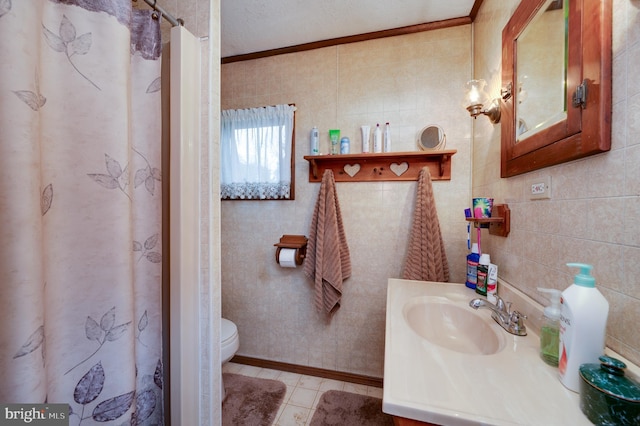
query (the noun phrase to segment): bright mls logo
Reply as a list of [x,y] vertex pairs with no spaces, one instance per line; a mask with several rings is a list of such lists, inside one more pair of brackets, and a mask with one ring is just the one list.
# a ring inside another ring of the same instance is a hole
[[24,425],[45,426],[69,426],[69,408],[68,404],[0,404],[0,426]]

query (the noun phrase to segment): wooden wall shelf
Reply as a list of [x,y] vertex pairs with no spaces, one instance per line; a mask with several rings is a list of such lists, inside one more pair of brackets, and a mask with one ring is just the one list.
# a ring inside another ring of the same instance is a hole
[[475,218],[467,218],[466,221],[473,222],[476,227],[482,224],[489,224],[489,233],[492,235],[507,237],[510,231],[510,210],[507,204],[495,204],[492,209],[492,217],[490,218],[479,219]]
[[420,170],[428,165],[432,180],[451,180],[451,157],[458,151],[454,150],[441,150],[439,151],[395,152],[377,153],[303,156],[309,163],[309,182],[321,182],[325,169],[333,169],[335,182],[399,181],[411,181],[418,180]]

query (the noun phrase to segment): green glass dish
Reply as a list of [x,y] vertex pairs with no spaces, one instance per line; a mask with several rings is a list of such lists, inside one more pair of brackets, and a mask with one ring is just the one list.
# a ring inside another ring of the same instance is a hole
[[640,383],[632,378],[625,376],[626,365],[618,359],[602,355],[599,359],[601,364],[582,364],[579,369],[580,377],[580,408],[590,421],[596,425],[620,425],[625,426],[640,425]]

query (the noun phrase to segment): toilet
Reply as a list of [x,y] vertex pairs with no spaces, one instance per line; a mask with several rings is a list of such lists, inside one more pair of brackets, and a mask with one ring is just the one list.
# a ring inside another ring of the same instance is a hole
[[[232,359],[239,347],[239,337],[237,327],[233,322],[225,318],[221,318],[221,365],[223,365],[227,362]],[[221,378],[221,399],[224,401],[226,394],[223,382]]]

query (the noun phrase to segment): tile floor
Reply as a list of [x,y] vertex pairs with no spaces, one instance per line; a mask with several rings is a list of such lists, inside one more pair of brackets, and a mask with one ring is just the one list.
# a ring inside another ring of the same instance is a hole
[[363,385],[306,375],[228,362],[223,367],[223,373],[229,373],[240,374],[246,376],[278,380],[286,384],[287,388],[284,399],[274,422],[273,426],[303,426],[310,423],[322,393],[328,390],[340,390],[382,398],[384,389],[376,387]]

